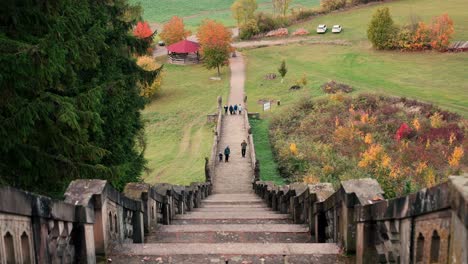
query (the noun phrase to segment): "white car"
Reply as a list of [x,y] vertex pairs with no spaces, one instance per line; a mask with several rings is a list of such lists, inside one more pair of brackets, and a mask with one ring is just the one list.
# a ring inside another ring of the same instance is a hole
[[332,28],[332,33],[339,33],[343,30],[342,29],[341,25],[334,25]]
[[327,29],[327,26],[325,24],[321,24],[319,25],[318,26],[316,32],[320,34],[321,33],[326,33]]

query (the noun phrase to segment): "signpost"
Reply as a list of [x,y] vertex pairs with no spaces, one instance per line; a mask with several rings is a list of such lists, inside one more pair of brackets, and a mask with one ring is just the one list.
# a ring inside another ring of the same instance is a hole
[[263,105],[263,111],[269,110],[271,106],[270,102],[265,102]]

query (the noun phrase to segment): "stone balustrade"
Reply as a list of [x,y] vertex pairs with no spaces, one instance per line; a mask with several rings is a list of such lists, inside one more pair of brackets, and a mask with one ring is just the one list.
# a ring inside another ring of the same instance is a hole
[[188,186],[181,186],[166,184],[159,184],[152,186],[142,183],[130,183],[126,186],[123,194],[114,189],[106,180],[76,180],[71,182],[64,196],[65,201],[55,201],[50,198],[7,187],[0,188],[0,264],[19,263],[96,263],[96,255],[106,256],[116,245],[127,243],[143,243],[146,234],[155,229],[158,224],[170,224],[176,214],[182,214],[199,206],[202,200],[211,193],[212,187],[210,182],[200,183],[193,183]]
[[312,241],[319,243],[338,243],[347,254],[356,254],[357,263],[468,263],[468,174],[460,176],[451,176],[448,182],[406,196],[388,200],[384,199],[382,189],[374,179],[363,179],[342,181],[338,190],[334,191],[332,185],[327,183],[312,184],[296,183],[280,186],[271,182],[257,181],[253,184],[254,190],[273,210],[290,214],[295,223],[306,224],[309,228]]

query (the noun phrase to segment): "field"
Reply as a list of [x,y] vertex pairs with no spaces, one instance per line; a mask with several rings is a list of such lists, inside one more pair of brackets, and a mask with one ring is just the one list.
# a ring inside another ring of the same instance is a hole
[[310,21],[291,26],[290,30],[294,30],[297,28],[305,28],[314,33],[315,29],[318,24],[326,24],[330,27],[335,24],[339,24],[343,26],[343,32],[335,35],[330,33],[330,31],[326,34],[319,36],[324,39],[344,39],[357,42],[362,41],[368,46],[367,35],[367,26],[373,14],[377,8],[385,7],[389,7],[392,17],[396,24],[401,25],[407,24],[412,16],[420,19],[429,24],[434,16],[438,16],[446,12],[453,19],[455,28],[454,40],[468,40],[468,17],[466,9],[467,0],[432,0],[428,1],[422,0],[398,0],[380,4],[374,4],[367,6],[357,7],[347,11],[341,12],[335,12],[324,16],[320,16]]
[[[236,22],[232,17],[230,7],[235,0],[161,0],[157,2],[153,0],[130,0],[131,3],[140,3],[144,10],[144,19],[154,23],[163,23],[175,15],[183,17],[185,23],[189,29],[194,30],[200,23],[204,19],[208,18],[217,20],[230,27],[236,26]],[[319,0],[295,0],[290,8],[310,7],[319,6]],[[266,12],[272,12],[271,0],[258,0],[258,10]]]
[[215,75],[215,71],[208,71],[200,65],[183,66],[167,64],[165,70],[162,91],[143,112],[143,116],[146,121],[146,136],[148,144],[146,151],[146,157],[149,161],[148,166],[152,171],[142,177],[150,184],[158,182],[167,182],[175,184],[188,184],[193,181],[204,181],[204,157],[209,156],[212,142],[213,130],[213,125],[206,122],[206,115],[215,112],[217,95],[227,95],[229,75],[227,67],[222,69],[222,81],[212,81],[208,78]]
[[[323,94],[319,87],[325,82],[333,80],[351,85],[359,92],[378,92],[392,95],[409,97],[434,103],[446,109],[455,111],[468,117],[468,85],[466,71],[466,67],[468,60],[468,53],[458,53],[454,54],[433,52],[415,53],[387,52],[381,52],[354,46],[311,45],[305,44],[297,44],[288,46],[270,47],[245,51],[248,58],[248,70],[246,88],[249,99],[250,111],[261,111],[261,105],[257,104],[257,100],[264,99],[281,100],[282,104],[286,104],[306,95],[318,96]],[[268,73],[276,73],[282,59],[285,59],[289,70],[283,84],[279,79],[273,80],[267,80],[263,77]],[[307,88],[291,92],[288,88],[294,84],[304,73],[308,80]],[[279,108],[273,106],[273,111]]]

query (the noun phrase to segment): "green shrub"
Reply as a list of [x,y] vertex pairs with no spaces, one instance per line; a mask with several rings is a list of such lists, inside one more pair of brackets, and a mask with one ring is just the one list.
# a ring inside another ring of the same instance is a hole
[[260,31],[258,27],[257,22],[253,19],[251,19],[240,27],[240,31],[239,35],[242,40],[246,40],[250,39],[255,35],[259,33]]
[[297,11],[293,9],[292,11],[291,18],[294,21],[304,20],[309,18],[320,14],[324,12],[323,11],[316,9],[301,9]]
[[273,15],[261,12],[257,13],[256,12],[255,18],[259,31],[260,32],[264,33],[273,30],[284,27],[288,27],[291,23],[290,18],[288,17],[274,17]]
[[374,14],[369,25],[367,32],[368,38],[376,49],[388,49],[393,48],[396,36],[398,32],[398,27],[394,23],[392,18],[388,7],[383,8],[379,8]]
[[321,2],[321,6],[324,10],[329,11],[331,11],[343,8],[346,6],[346,0],[322,0]]

